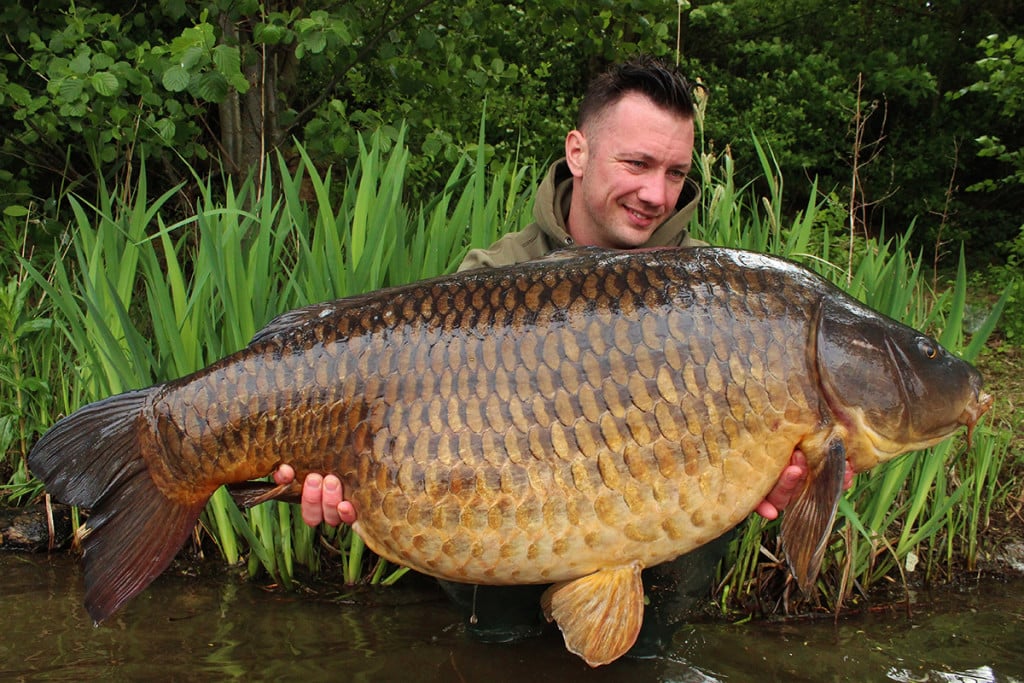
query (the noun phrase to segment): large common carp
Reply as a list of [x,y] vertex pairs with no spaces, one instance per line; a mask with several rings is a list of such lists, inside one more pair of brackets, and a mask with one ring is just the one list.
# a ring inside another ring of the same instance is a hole
[[438,578],[482,584],[552,583],[541,601],[545,611],[562,629],[568,648],[594,665],[610,662],[630,648],[640,628],[644,601],[640,571],[705,544],[743,520],[768,493],[797,447],[807,454],[808,484],[786,513],[782,538],[792,570],[803,589],[813,586],[842,487],[846,459],[856,471],[942,440],[965,424],[970,431],[991,403],[975,370],[925,335],[868,309],[819,277],[785,260],[739,251],[701,247],[623,253],[584,249],[508,268],[473,271],[291,311],[271,322],[246,348],[182,379],[94,402],[57,423],[34,447],[28,463],[56,498],[91,509],[84,541],[86,608],[98,623],[147,586],[172,560],[216,487],[265,476],[283,461],[294,466],[299,478],[311,471],[339,473],[359,516],[354,528],[377,554]]

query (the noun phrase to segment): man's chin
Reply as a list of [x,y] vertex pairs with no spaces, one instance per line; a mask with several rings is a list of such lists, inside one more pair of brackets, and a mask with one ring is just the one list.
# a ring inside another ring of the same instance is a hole
[[629,228],[631,229],[618,231],[614,236],[614,240],[615,248],[624,250],[635,249],[645,246],[653,234],[653,230],[646,229],[640,230],[633,228]]

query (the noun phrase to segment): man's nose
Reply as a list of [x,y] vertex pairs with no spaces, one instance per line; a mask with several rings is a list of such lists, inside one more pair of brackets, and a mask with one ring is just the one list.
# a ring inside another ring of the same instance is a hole
[[659,207],[663,207],[666,203],[669,192],[668,184],[665,179],[653,176],[646,178],[637,193],[638,199],[646,204]]

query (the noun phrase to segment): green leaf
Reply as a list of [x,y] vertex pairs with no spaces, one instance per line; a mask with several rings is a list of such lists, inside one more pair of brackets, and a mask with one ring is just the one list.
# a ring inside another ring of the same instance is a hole
[[198,65],[203,60],[204,54],[204,49],[200,46],[194,45],[189,47],[181,54],[180,61],[180,66],[186,69],[191,70]]
[[92,67],[98,70],[105,70],[110,68],[115,62],[114,58],[110,54],[98,53],[92,57]]
[[225,45],[219,45],[213,49],[213,62],[217,71],[221,73],[227,81],[228,85],[243,93],[249,90],[250,84],[241,70],[241,57],[238,48]]
[[91,83],[93,88],[97,94],[108,97],[117,94],[120,89],[120,84],[116,76],[109,72],[100,72],[93,75],[91,79]]
[[163,142],[167,144],[173,142],[176,132],[176,126],[173,120],[165,118],[155,121],[154,127]]
[[4,215],[12,217],[23,217],[28,215],[30,213],[26,207],[18,205],[12,205],[4,208]]
[[[229,86],[233,87],[240,93],[247,93],[251,85],[244,75],[239,72],[234,75],[228,76],[227,79]],[[282,124],[284,121],[282,117]]]
[[217,69],[229,78],[233,75],[240,72],[241,58],[238,48],[222,44],[217,46],[213,50],[213,62]]
[[91,64],[89,55],[85,53],[80,53],[71,60],[69,67],[72,72],[78,75],[83,75],[88,73],[91,68]]
[[175,65],[165,71],[162,79],[162,83],[165,88],[172,92],[184,92],[188,87],[191,77],[190,73],[183,67],[179,65]]
[[13,83],[8,83],[4,95],[9,98],[15,103],[22,107],[28,106],[32,99],[32,94],[28,89],[20,85]]
[[331,22],[330,27],[332,32],[340,39],[343,44],[347,45],[352,43],[352,38],[348,26],[344,21],[339,19]]
[[223,102],[228,92],[228,85],[227,80],[220,72],[207,72],[198,76],[196,80],[196,94],[202,99],[209,102],[218,103]]
[[416,46],[421,49],[426,50],[432,50],[436,48],[439,42],[435,33],[427,29],[422,29],[417,36],[416,41]]
[[[80,118],[86,115],[87,111],[86,103],[78,101],[61,107],[61,111],[62,115],[76,118]],[[75,129],[73,125],[72,129]]]
[[310,34],[304,34],[302,38],[302,43],[308,51],[314,54],[318,54],[324,50],[327,44],[326,35],[323,31],[317,31]]
[[254,31],[254,42],[270,45],[275,45],[281,43],[288,33],[285,28],[275,24],[257,24]]
[[177,20],[184,16],[187,10],[187,6],[185,0],[165,0],[159,4],[165,13],[172,19]]
[[58,83],[58,99],[65,102],[72,102],[77,100],[83,94],[84,84],[79,78],[66,78]]

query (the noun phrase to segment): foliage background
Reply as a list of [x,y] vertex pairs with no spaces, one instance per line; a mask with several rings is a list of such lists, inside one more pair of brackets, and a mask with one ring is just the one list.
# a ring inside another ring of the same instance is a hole
[[[749,141],[752,130],[772,149],[786,178],[820,178],[820,189],[844,206],[855,197],[854,221],[859,229],[894,234],[915,225],[913,245],[942,260],[964,240],[970,257],[984,264],[1018,253],[1024,190],[1021,179],[1022,24],[1024,7],[1009,0],[827,3],[820,0],[669,2],[664,0],[512,2],[397,0],[279,2],[163,0],[125,8],[121,2],[16,1],[0,10],[8,50],[0,64],[0,206],[32,212],[40,246],[59,231],[68,190],[90,193],[102,178],[109,187],[137,172],[141,158],[149,158],[150,184],[156,193],[190,179],[187,168],[223,168],[236,178],[261,169],[267,152],[279,149],[296,164],[295,142],[302,142],[320,168],[349,166],[358,154],[357,134],[381,130],[394,141],[404,121],[412,154],[409,194],[437,191],[460,154],[476,145],[477,122],[487,108],[486,158],[500,162],[513,157],[541,164],[558,155],[584,84],[602,66],[637,50],[678,56],[686,71],[712,88],[705,136],[712,149],[733,151],[740,182],[754,180],[760,169]],[[790,189],[793,207],[804,206],[806,189]],[[179,197],[183,213],[196,193],[187,190]]]

